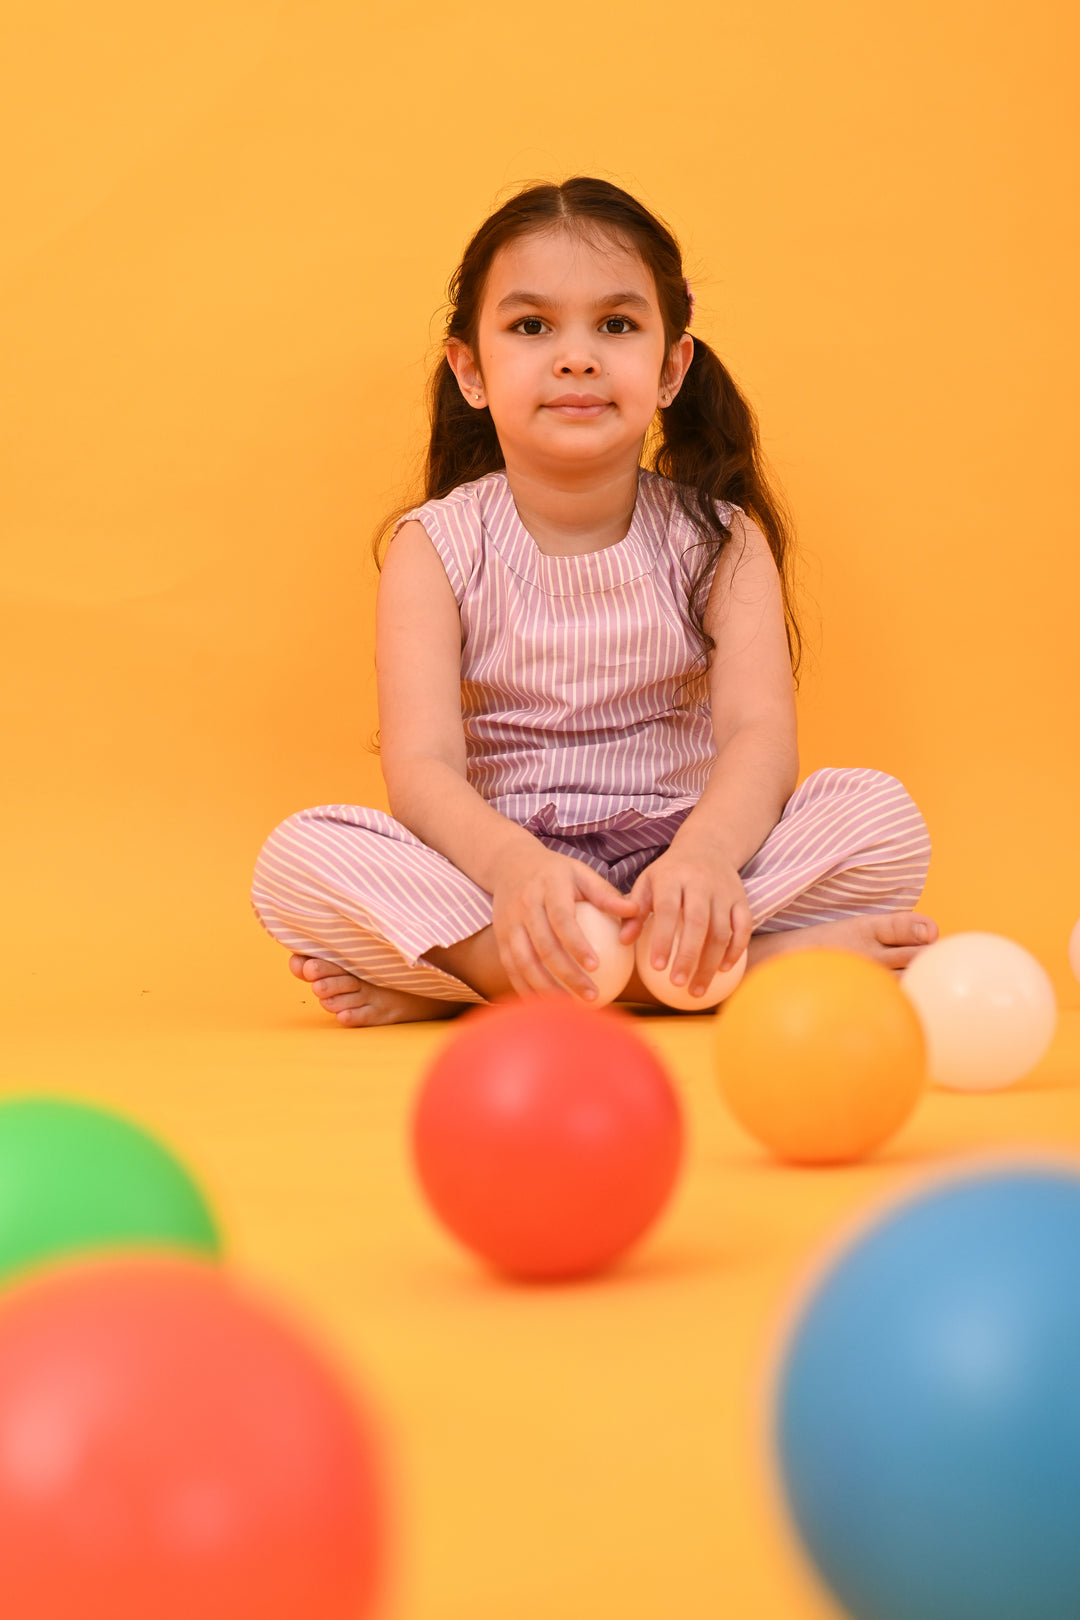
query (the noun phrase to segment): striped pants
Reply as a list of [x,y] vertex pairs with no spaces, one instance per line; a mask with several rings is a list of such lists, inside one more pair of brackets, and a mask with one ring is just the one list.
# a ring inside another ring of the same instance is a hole
[[[428,949],[453,945],[491,923],[491,895],[385,811],[350,805],[324,805],[294,813],[272,831],[257,857],[250,901],[258,919],[275,940],[292,951],[323,958],[366,981],[437,999],[481,1003],[487,999],[457,978],[423,959]],[[862,914],[914,909],[924,887],[932,851],[927,827],[916,805],[898,779],[870,768],[823,768],[812,773],[789,799],[778,823],[739,873],[749,904],[755,933],[780,931]],[[640,872],[663,852],[690,810],[684,808],[665,820],[647,819],[630,810],[605,831],[573,836],[536,834],[545,845],[595,867],[623,894],[629,891]]]

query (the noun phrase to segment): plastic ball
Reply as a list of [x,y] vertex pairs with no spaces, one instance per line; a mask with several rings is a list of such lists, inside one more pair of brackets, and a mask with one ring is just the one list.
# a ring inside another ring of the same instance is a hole
[[651,943],[655,914],[650,913],[636,942],[636,963],[639,978],[649,991],[665,1004],[681,1010],[699,1010],[717,1005],[728,997],[741,981],[746,971],[748,953],[744,950],[729,969],[715,972],[704,993],[699,997],[689,993],[695,979],[693,974],[684,985],[675,985],[670,977],[681,939],[682,929],[677,927],[667,964],[662,970],[652,966]]
[[879,963],[846,950],[810,949],[780,953],[758,964],[715,1024],[714,1048],[721,1093],[740,1125],[779,1158],[798,1164],[827,1164],[854,1160],[872,1152],[896,1132],[912,1113],[926,1086],[926,1049],[919,1019],[891,972]]
[[569,999],[532,998],[518,1003],[498,1003],[466,1016],[438,1053],[425,1076],[414,1113],[412,1141],[419,1182],[435,1214],[461,1243],[500,1271],[522,1278],[557,1279],[588,1275],[609,1266],[652,1225],[671,1194],[681,1162],[684,1130],[680,1104],[663,1065],[634,1031],[630,1017],[611,1009],[595,1010]]
[[900,984],[920,1017],[927,1039],[929,1080],[953,1090],[986,1091],[1007,1087],[1031,1071],[1049,1049],[1057,1024],[1057,1002],[1051,978],[1033,955],[1016,942],[993,933],[971,932],[949,935],[928,946],[915,957],[901,976]]
[[861,1235],[816,1287],[787,1344],[775,1404],[777,1449],[785,1497],[802,1543],[823,1578],[852,1620],[1066,1620],[1080,1613],[1080,1407],[1076,1389],[1080,1356],[1080,1175],[1020,1169],[964,1178],[912,1198]]
[[1068,956],[1071,968],[1075,977],[1080,981],[1080,920],[1078,920],[1071,932],[1068,945]]
[[589,901],[580,901],[575,903],[575,914],[578,925],[592,946],[598,962],[598,968],[586,971],[597,988],[597,998],[586,1002],[583,997],[577,997],[581,1004],[595,1009],[610,1004],[620,995],[630,978],[634,964],[634,945],[620,942],[621,920],[601,910]]
[[82,1251],[132,1246],[177,1248],[215,1256],[222,1246],[214,1218],[200,1189],[172,1153],[145,1130],[114,1113],[80,1102],[44,1097],[24,1097],[0,1102],[0,1281],[23,1268]]
[[383,1540],[381,1467],[370,1422],[321,1358],[283,1321],[239,1290],[222,1271],[182,1257],[110,1256],[37,1271],[0,1300],[0,1613],[32,1620],[293,1620],[360,1620],[379,1591]]

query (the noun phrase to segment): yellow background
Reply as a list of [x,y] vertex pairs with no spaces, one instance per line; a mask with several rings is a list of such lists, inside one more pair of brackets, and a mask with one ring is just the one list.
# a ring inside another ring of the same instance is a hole
[[523,182],[589,171],[618,181],[658,211],[678,233],[697,300],[696,329],[716,347],[759,413],[763,443],[798,518],[806,669],[800,700],[802,769],[865,764],[899,776],[925,813],[935,849],[923,905],[943,930],[999,930],[1036,952],[1069,1005],[1080,1004],[1064,951],[1080,906],[1080,719],[1075,662],[1077,280],[1075,18],[1058,0],[981,6],[774,1],[589,10],[557,0],[539,15],[491,3],[315,4],[8,0],[0,114],[6,175],[0,260],[5,810],[4,979],[13,1020],[176,1015],[257,1021],[291,999],[282,954],[246,909],[251,868],[262,838],[290,811],[324,802],[386,803],[374,755],[372,528],[409,485],[422,445],[421,390],[440,332],[445,284],[471,231]]
[[699,1620],[730,1607],[748,1620],[816,1620],[825,1613],[768,1510],[756,1390],[794,1274],[844,1216],[928,1164],[993,1143],[1077,1143],[1075,1011],[1036,1076],[999,1098],[928,1097],[908,1134],[876,1165],[809,1176],[771,1168],[723,1116],[708,1079],[707,1020],[646,1019],[692,1110],[691,1156],[674,1211],[627,1273],[591,1288],[538,1294],[494,1288],[432,1228],[409,1177],[403,1136],[416,1077],[452,1026],[343,1032],[319,1010],[248,909],[250,873],[262,838],[289,812],[322,802],[386,803],[376,757],[371,532],[388,507],[411,494],[423,447],[422,385],[437,351],[446,281],[479,221],[524,182],[595,172],[629,188],[676,230],[697,300],[695,327],[720,353],[758,413],[765,450],[799,522],[799,601],[807,648],[800,702],[802,776],[823,765],[869,765],[899,776],[927,816],[935,850],[922,906],[945,932],[985,928],[1018,939],[1045,963],[1064,1007],[1080,1006],[1065,947],[1080,908],[1075,442],[1077,433],[1076,19],[1059,0],[1007,5],[692,0],[680,7],[410,3],[7,0],[0,80],[0,348],[3,930],[3,1088],[62,1088],[131,1110],[184,1151],[221,1207],[235,1261],[290,1300],[377,1390],[395,1433],[410,1545],[402,1579],[402,1620]]

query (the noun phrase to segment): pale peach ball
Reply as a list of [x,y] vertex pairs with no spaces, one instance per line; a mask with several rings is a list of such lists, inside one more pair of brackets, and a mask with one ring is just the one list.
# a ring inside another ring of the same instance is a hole
[[595,970],[584,969],[598,990],[597,998],[588,1001],[582,996],[575,996],[584,1006],[599,1007],[607,1005],[615,1000],[625,987],[631,976],[634,964],[634,945],[620,942],[619,935],[623,920],[603,911],[588,901],[578,901],[575,905],[575,914],[577,923],[593,948],[599,964]]
[[650,914],[636,943],[636,960],[638,974],[642,982],[661,1002],[680,1010],[698,1010],[717,1005],[728,997],[741,981],[747,967],[747,953],[745,949],[731,967],[724,971],[717,970],[702,996],[690,995],[690,987],[697,975],[692,974],[685,984],[678,986],[673,984],[669,975],[676,958],[681,938],[681,928],[677,929],[666,967],[660,970],[652,966],[650,948],[654,918],[654,914]]
[[1057,1002],[1051,978],[1036,957],[1015,941],[993,933],[972,931],[945,936],[921,950],[900,976],[900,985],[918,1013],[927,1040],[929,1080],[948,1089],[973,1092],[999,1090],[1020,1080],[1036,1066],[1051,1045],[1057,1022]]

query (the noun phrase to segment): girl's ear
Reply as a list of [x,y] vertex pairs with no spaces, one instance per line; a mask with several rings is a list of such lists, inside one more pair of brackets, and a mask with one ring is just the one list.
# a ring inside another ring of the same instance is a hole
[[694,357],[694,338],[688,333],[683,333],[670,349],[664,373],[664,379],[669,389],[674,393],[680,386]]
[[451,337],[446,340],[446,358],[457,379],[459,385],[470,404],[474,402],[473,396],[478,391],[483,392],[483,381],[468,348],[460,339]]

